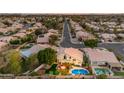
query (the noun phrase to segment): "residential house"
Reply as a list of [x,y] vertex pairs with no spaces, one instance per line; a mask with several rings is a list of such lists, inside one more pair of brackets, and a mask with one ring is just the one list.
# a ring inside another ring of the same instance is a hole
[[48,44],[49,42],[49,37],[52,35],[54,35],[54,33],[49,32],[43,35],[39,35],[37,39],[37,44]]
[[110,68],[111,70],[115,69],[119,70],[119,71],[123,69],[122,65],[120,63],[113,52],[111,52],[103,48],[93,48],[95,49],[88,48],[84,48],[83,50],[88,58],[89,62],[90,62],[91,66],[106,66]]
[[23,28],[23,25],[17,22],[14,22],[12,25],[12,27],[16,29],[20,29]]
[[0,28],[0,32],[4,34],[9,31],[5,28]]
[[48,32],[56,34],[58,34],[58,30],[53,29],[49,29]]
[[39,36],[38,36],[37,40],[37,44],[48,44],[49,42],[49,38],[44,36],[45,35],[41,35]]
[[35,27],[41,28],[43,26],[41,22],[37,22],[34,26]]
[[76,30],[74,31],[80,31],[84,29],[78,24],[79,25],[75,25],[74,29]]
[[104,33],[100,35],[100,39],[101,37],[104,41],[105,42],[111,41],[111,42],[118,37],[114,34],[113,34]]
[[4,42],[0,42],[0,52],[4,50],[8,47],[8,44]]
[[8,43],[12,40],[15,40],[17,38],[15,37],[9,36],[5,36],[0,38],[0,42]]
[[58,53],[57,58],[58,62],[63,63],[68,63],[81,66],[83,62],[83,54],[80,50],[73,48],[62,48],[62,47],[58,49]]
[[80,31],[84,29],[78,24],[80,23],[77,23],[71,20],[71,22],[70,20],[71,25],[75,31]]
[[22,38],[26,36],[26,34],[24,33],[17,33],[13,35],[13,37]]
[[27,36],[27,34],[31,34],[33,32],[23,29],[18,32],[20,33],[25,33]]
[[119,33],[118,36],[122,38],[124,38],[124,34],[123,33]]
[[116,22],[101,22],[101,25],[106,25],[110,28],[114,28],[116,26]]
[[95,31],[99,31],[100,29],[100,27],[89,23],[86,23],[87,26],[94,29]]
[[46,49],[44,48],[49,48],[51,46],[44,44],[46,45],[37,44],[35,45],[30,48],[26,50],[22,50],[21,53],[22,57],[26,58],[32,55],[32,54],[36,54],[37,53],[41,50]]
[[84,40],[95,39],[95,37],[91,34],[87,32],[79,31],[77,32],[76,33],[76,37],[79,41],[79,39]]
[[120,27],[124,29],[124,23],[123,23],[119,26],[122,26]]
[[1,22],[0,23],[0,28],[3,28],[7,26]]

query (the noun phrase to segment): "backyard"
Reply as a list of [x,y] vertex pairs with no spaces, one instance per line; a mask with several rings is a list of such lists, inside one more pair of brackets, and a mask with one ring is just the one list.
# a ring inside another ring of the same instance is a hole
[[50,69],[46,70],[45,74],[46,73],[47,74],[58,75],[59,73],[56,68],[57,66],[57,64],[53,64]]
[[124,72],[116,72],[115,71],[114,76],[124,76]]

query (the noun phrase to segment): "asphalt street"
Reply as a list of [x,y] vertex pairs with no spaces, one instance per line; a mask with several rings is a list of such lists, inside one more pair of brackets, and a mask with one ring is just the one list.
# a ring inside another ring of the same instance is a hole
[[85,46],[82,44],[75,44],[71,42],[71,39],[69,30],[68,26],[69,28],[68,23],[65,19],[64,25],[63,38],[62,42],[60,44],[61,47],[70,48],[68,47],[79,48],[83,48]]

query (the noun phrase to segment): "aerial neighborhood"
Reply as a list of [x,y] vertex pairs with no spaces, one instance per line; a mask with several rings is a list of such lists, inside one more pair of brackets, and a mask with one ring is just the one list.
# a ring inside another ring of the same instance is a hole
[[73,78],[82,79],[107,79],[120,78],[124,78],[124,24],[123,19],[124,21],[124,15],[0,15],[0,78],[15,78],[19,79],[28,78],[42,78],[46,79],[53,78],[63,79],[67,78],[69,79]]

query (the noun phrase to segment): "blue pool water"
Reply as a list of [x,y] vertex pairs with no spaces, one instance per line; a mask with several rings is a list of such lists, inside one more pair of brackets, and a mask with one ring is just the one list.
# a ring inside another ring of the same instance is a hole
[[111,72],[107,69],[98,68],[94,68],[96,75],[107,74],[111,74]]
[[73,71],[72,69],[72,74],[77,75],[83,74],[84,75],[89,74],[89,71],[85,69],[74,69]]

